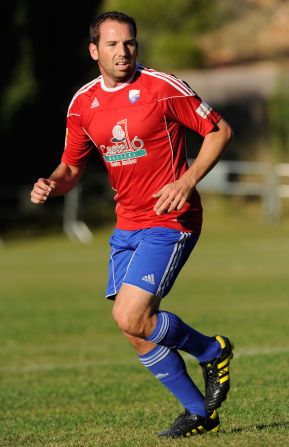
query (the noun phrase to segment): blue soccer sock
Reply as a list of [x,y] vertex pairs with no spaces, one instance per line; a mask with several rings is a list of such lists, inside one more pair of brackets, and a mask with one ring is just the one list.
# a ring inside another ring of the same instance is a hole
[[148,353],[138,357],[144,366],[148,368],[152,373],[179,401],[190,413],[199,415],[205,418],[206,412],[204,405],[204,397],[192,380],[188,374],[186,368],[184,361],[179,353],[176,351],[163,346],[156,346]]
[[154,330],[150,336],[145,339],[160,345],[185,351],[196,357],[199,362],[206,362],[211,359],[220,355],[221,349],[219,342],[217,341],[215,337],[209,337],[197,331],[185,323],[176,315],[170,312],[160,311],[157,314],[157,324]]

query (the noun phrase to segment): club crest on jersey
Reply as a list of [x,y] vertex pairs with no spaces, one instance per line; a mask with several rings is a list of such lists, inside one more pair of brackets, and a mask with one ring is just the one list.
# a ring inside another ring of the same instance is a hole
[[134,90],[129,90],[129,101],[133,104],[137,102],[139,100],[140,96],[140,90],[132,89]]
[[118,121],[112,130],[112,137],[110,141],[113,144],[108,146],[104,145],[100,145],[101,150],[105,161],[110,163],[112,167],[137,163],[137,159],[147,155],[143,140],[136,136],[131,140],[128,134],[127,118],[121,121]]

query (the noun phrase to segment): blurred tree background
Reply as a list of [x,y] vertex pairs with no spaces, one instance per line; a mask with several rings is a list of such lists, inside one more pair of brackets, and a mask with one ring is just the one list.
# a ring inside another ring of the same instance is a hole
[[[33,182],[40,176],[48,176],[59,161],[63,147],[66,111],[71,98],[77,89],[98,75],[97,65],[90,59],[87,49],[90,23],[95,14],[108,10],[121,10],[133,16],[138,24],[141,62],[156,69],[172,72],[191,82],[192,87],[221,112],[232,124],[237,134],[236,143],[227,158],[256,159],[269,157],[278,161],[289,161],[288,101],[289,9],[289,0],[242,0],[235,2],[228,0],[218,0],[211,2],[204,0],[147,0],[143,3],[132,0],[114,0],[84,1],[79,5],[64,0],[60,2],[28,0],[16,0],[12,2],[5,1],[1,3],[1,53],[2,63],[0,91],[0,120],[2,159],[2,169],[0,182],[1,226],[2,232],[12,224],[7,216],[27,204],[27,193]],[[252,90],[251,85],[254,75],[264,84],[263,91]],[[262,63],[259,72],[248,74],[257,63]],[[226,80],[235,77],[236,83],[230,87]],[[208,83],[202,88],[202,83],[206,78]],[[201,86],[201,92],[196,88],[195,83]],[[247,72],[247,78],[238,75]],[[103,170],[101,163],[97,169]]]
[[204,64],[204,56],[198,43],[198,36],[206,30],[212,30],[216,25],[214,18],[218,8],[216,2],[208,2],[201,0],[172,0],[168,1],[164,0],[137,2],[130,0],[108,0],[103,2],[103,10],[117,10],[126,11],[135,18],[140,25],[140,34],[139,38],[141,49],[141,57],[145,64],[163,70],[170,70],[182,68],[190,68],[199,67]]

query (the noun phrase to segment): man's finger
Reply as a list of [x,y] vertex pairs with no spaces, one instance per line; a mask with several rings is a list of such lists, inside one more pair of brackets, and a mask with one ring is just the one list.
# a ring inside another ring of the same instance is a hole
[[179,203],[176,209],[178,210],[182,209],[182,208],[184,205],[187,199],[186,197],[183,197]]
[[56,189],[56,182],[54,180],[50,180],[49,182],[49,186],[54,190]]
[[159,215],[166,210],[167,210],[171,203],[171,199],[169,198],[167,198],[161,201],[158,201],[154,208],[155,211],[157,215]]
[[158,192],[153,194],[152,197],[155,198],[159,198],[162,194],[163,193],[161,189],[159,192],[158,190]]
[[44,203],[47,199],[47,196],[44,196],[34,192],[32,192],[31,195],[31,202],[36,204],[40,204]]
[[176,209],[180,209],[177,207],[179,206],[180,198],[178,195],[171,203],[168,209],[168,212],[170,212]]

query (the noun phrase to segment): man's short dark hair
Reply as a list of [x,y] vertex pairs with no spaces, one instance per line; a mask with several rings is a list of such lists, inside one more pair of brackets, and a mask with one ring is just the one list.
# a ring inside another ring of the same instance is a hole
[[135,20],[131,17],[124,13],[115,11],[109,11],[111,12],[106,12],[99,15],[98,15],[92,23],[90,27],[90,40],[92,44],[98,45],[100,37],[100,25],[107,20],[118,21],[116,22],[125,23],[131,25],[134,35],[135,39],[137,35],[137,28]]

